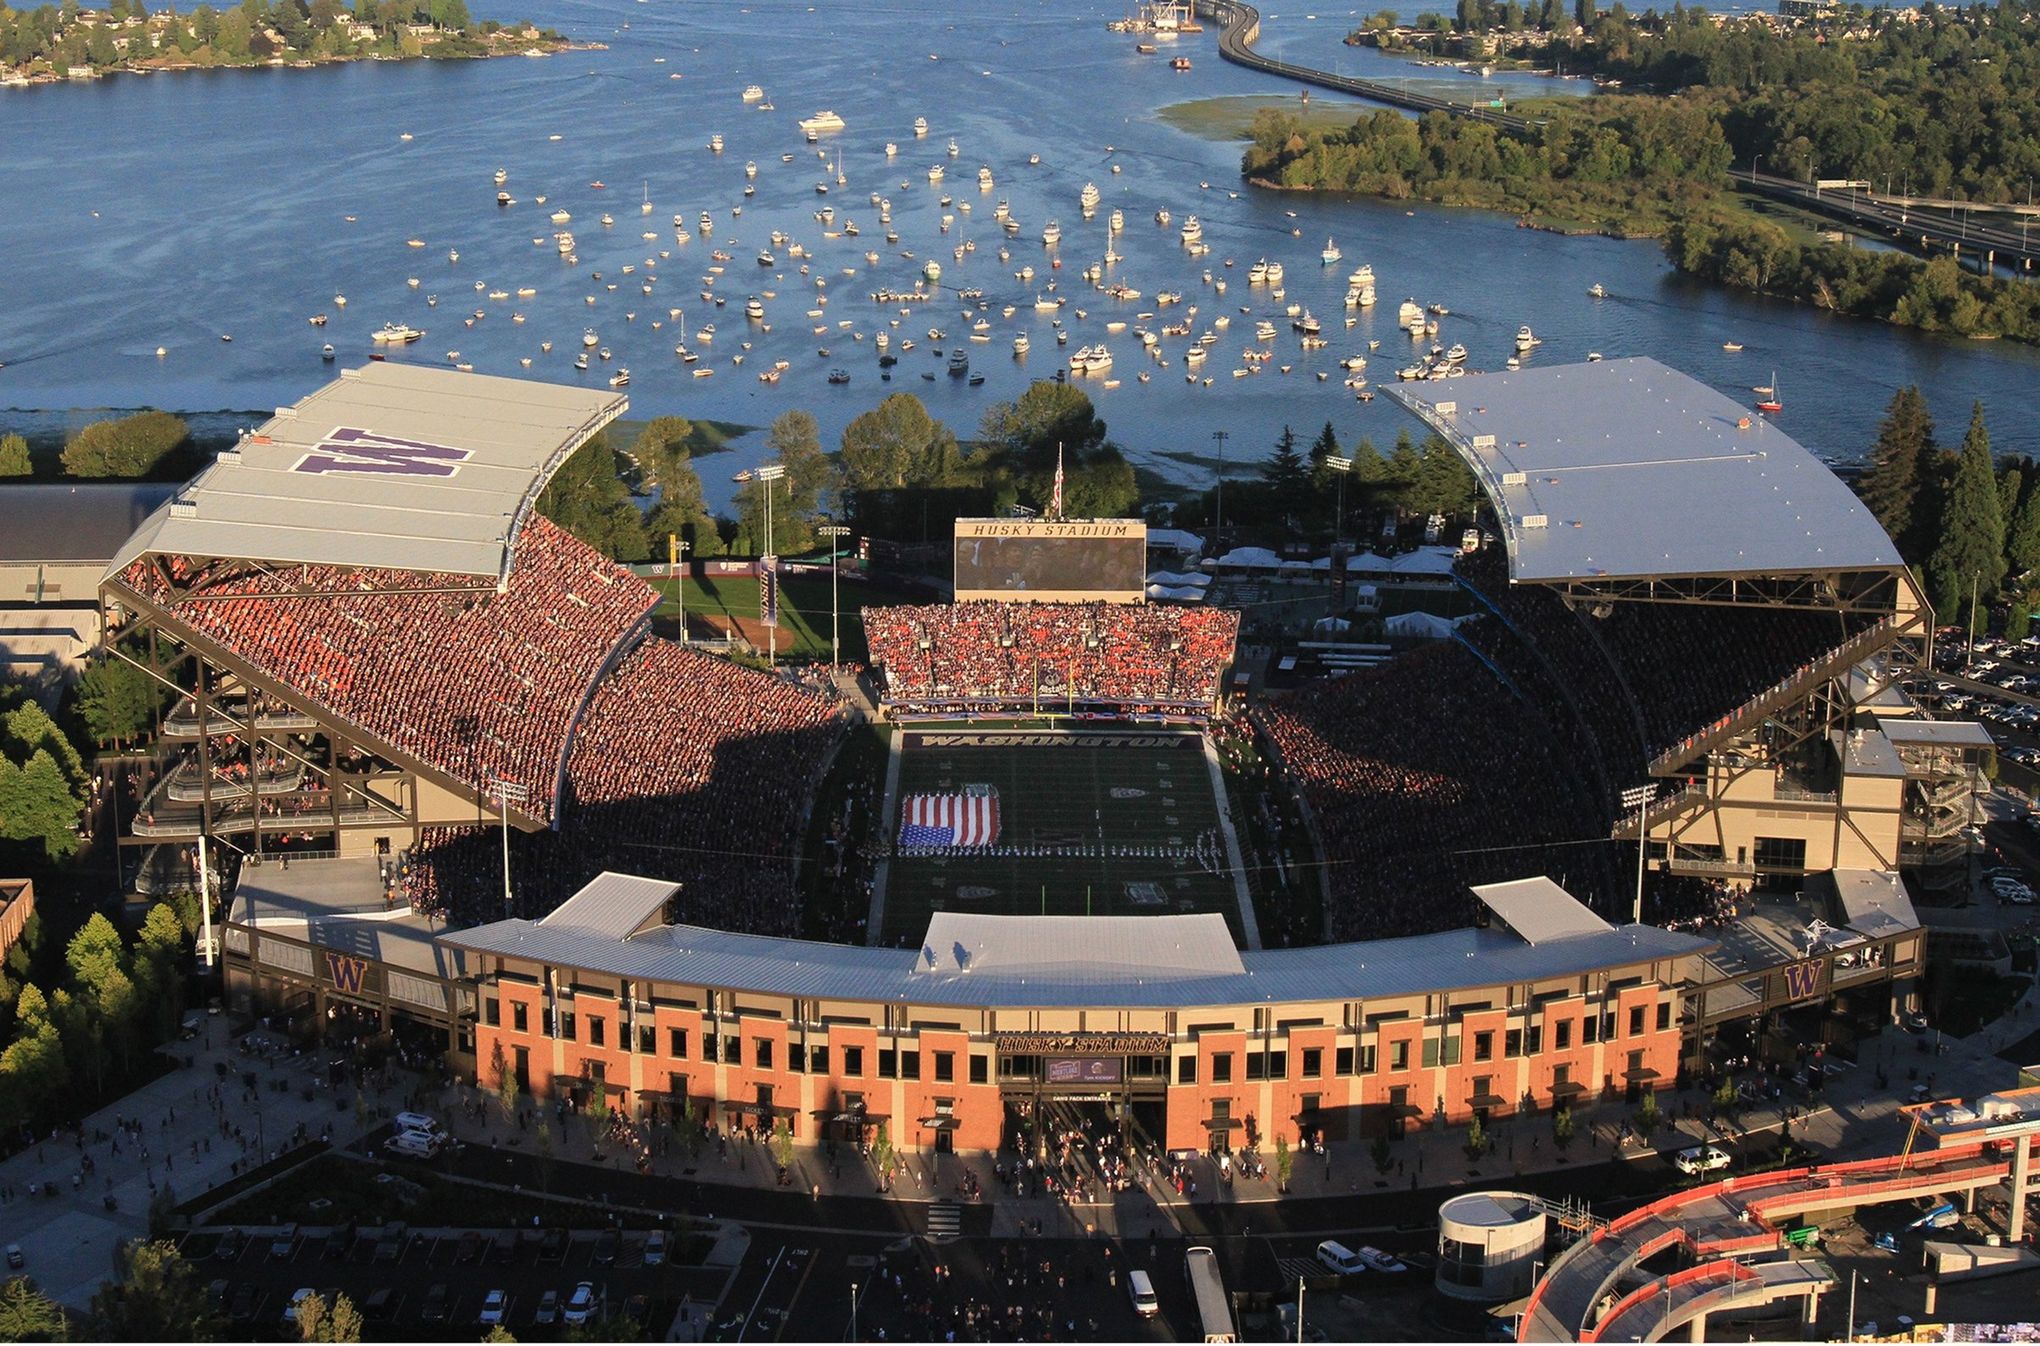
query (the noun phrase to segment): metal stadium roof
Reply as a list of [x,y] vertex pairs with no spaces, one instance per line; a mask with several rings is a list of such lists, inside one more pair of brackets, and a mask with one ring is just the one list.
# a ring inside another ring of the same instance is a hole
[[[998,946],[1035,948],[1044,917],[973,916],[966,927],[944,926],[938,917],[921,949],[870,948],[758,936],[683,925],[661,927],[621,940],[559,926],[552,919],[500,921],[440,936],[452,948],[643,980],[802,997],[969,1007],[1180,1007],[1367,998],[1532,981],[1701,953],[1715,946],[1710,940],[1636,924],[1535,945],[1502,930],[1467,929],[1372,942],[1213,955],[1209,931],[1224,928],[1218,916],[1168,916],[1121,918],[1153,929],[1106,935],[1103,957],[1074,955],[1073,923],[1112,918],[1045,918],[1065,939],[1041,962],[999,955]],[[929,965],[939,926],[946,932],[965,928],[979,953],[961,971],[948,953]],[[1138,947],[1172,951],[1165,962],[1144,966],[1126,961]]]
[[1650,358],[1636,358],[1474,376],[1391,389],[1391,395],[1451,442],[1473,468],[1502,522],[1514,581],[1800,574],[1894,569],[1903,563],[1881,526],[1831,470],[1776,426],[1703,384]]
[[1554,940],[1608,933],[1613,928],[1552,879],[1540,877],[1476,886],[1471,890],[1493,915],[1529,944],[1538,945]]
[[29,483],[0,486],[0,563],[49,563],[104,564],[145,519],[175,493],[176,487],[159,483]]
[[108,576],[149,553],[399,569],[506,579],[513,541],[543,487],[567,457],[628,406],[622,394],[388,363],[343,371],[337,380],[277,415],[209,466],[145,521],[114,557]]

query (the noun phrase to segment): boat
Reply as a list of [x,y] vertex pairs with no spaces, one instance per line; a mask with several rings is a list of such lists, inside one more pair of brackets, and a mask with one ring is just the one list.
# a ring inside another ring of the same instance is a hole
[[988,166],[981,166],[978,173],[978,180],[981,190],[991,190],[995,185],[995,180],[991,170]]
[[969,370],[969,359],[966,351],[960,349],[953,352],[949,357],[947,366],[949,374],[953,377],[960,377],[966,375]]
[[752,320],[762,320],[764,316],[764,310],[761,300],[754,296],[747,301],[746,308],[746,317]]
[[493,175],[493,180],[496,185],[501,186],[507,182],[507,170],[499,168]]
[[1321,263],[1325,266],[1332,266],[1342,259],[1342,253],[1332,239],[1328,237],[1327,244],[1321,252]]
[[587,355],[584,353],[577,356],[574,362],[574,366],[577,370],[584,371],[589,367],[589,361]]
[[1742,343],[1730,341],[1722,343],[1722,349],[1727,352],[1732,353],[1737,353],[1743,350]]
[[764,100],[765,94],[761,86],[754,83],[745,87],[741,94],[741,100],[746,103],[760,102]]
[[1109,230],[1115,234],[1121,232],[1124,227],[1124,218],[1121,210],[1116,207],[1109,217],[1108,222]]
[[1608,292],[1603,284],[1597,282],[1589,287],[1588,294],[1596,299],[1605,298]]
[[[330,343],[326,343],[322,349],[322,360],[326,362],[333,362],[336,358],[336,351],[334,346]],[[159,354],[163,353],[163,348],[159,348]]]
[[1193,214],[1187,217],[1180,231],[1180,236],[1183,243],[1187,245],[1198,243],[1202,238],[1202,227],[1201,222],[1197,216]]
[[1520,352],[1526,352],[1540,344],[1541,340],[1534,335],[1530,326],[1526,324],[1520,326],[1515,338],[1515,347]]
[[308,320],[309,324],[316,327],[322,327],[326,325],[328,321],[328,316],[323,313],[312,315]]
[[721,153],[724,148],[724,141],[722,136],[718,133],[711,135],[708,146],[713,153]]
[[1016,357],[1026,355],[1031,348],[1031,341],[1027,334],[1021,333],[1014,338],[1013,345],[1013,352]]
[[849,372],[841,368],[833,368],[827,376],[827,382],[833,385],[841,385],[850,383]]
[[1176,56],[1170,63],[1171,69],[1178,72],[1189,72],[1192,68],[1192,61],[1186,56]]
[[499,207],[507,207],[514,203],[508,192],[499,190],[496,195],[496,200]]
[[376,344],[406,345],[420,340],[425,334],[422,330],[397,323],[387,323],[370,335]]
[[609,385],[613,388],[621,388],[627,386],[630,381],[629,369],[620,366],[609,380]]
[[1157,54],[1158,50],[1157,46],[1152,43],[1141,42],[1143,43],[1137,43],[1136,50],[1138,54],[1147,55],[1152,55]]
[[939,163],[930,167],[927,172],[928,179],[931,184],[941,182],[945,175],[945,167]]
[[572,217],[570,213],[564,209],[557,209],[549,217],[550,222],[555,225],[564,225],[570,222]]
[[1760,399],[1754,405],[1759,412],[1774,414],[1782,412],[1783,406],[1777,390],[1777,382],[1774,370],[1771,383],[1759,395]]
[[599,338],[594,329],[584,329],[584,335],[582,341],[583,347],[592,348],[599,344]]
[[1095,210],[1101,199],[1101,195],[1095,184],[1087,182],[1080,192],[1079,197],[1081,207],[1087,213]]
[[1051,247],[1058,245],[1061,240],[1062,232],[1058,221],[1052,220],[1044,227],[1041,238],[1044,245]]
[[[831,110],[824,110],[799,121],[798,125],[803,132],[816,133],[824,131],[836,131],[844,129],[846,124],[841,116]],[[925,123],[917,123],[917,126],[925,126]]]
[[918,117],[914,120],[912,128],[916,137],[925,137],[929,131],[929,126],[925,117]]
[[946,149],[948,156],[952,158],[960,157],[960,146],[953,136],[948,142]]
[[1257,284],[1266,283],[1269,275],[1269,265],[1265,259],[1259,259],[1250,267],[1248,277],[1250,284]]
[[1268,262],[1267,267],[1266,278],[1268,285],[1275,286],[1282,284],[1285,272],[1283,266],[1280,262]]

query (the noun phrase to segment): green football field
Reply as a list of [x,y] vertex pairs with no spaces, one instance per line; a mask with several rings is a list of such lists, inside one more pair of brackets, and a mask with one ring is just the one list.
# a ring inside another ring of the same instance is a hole
[[903,727],[892,838],[912,796],[996,792],[1001,819],[996,854],[897,854],[886,884],[883,938],[889,945],[921,938],[931,912],[943,909],[1005,914],[1142,915],[1218,911],[1240,939],[1238,900],[1220,824],[1221,810],[1199,733],[1139,729],[1058,733]]

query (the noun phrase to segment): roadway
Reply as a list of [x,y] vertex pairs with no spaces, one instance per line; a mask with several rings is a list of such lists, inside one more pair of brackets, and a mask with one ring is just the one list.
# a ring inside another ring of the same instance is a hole
[[[2040,254],[2040,244],[2026,230],[1926,214],[1909,198],[1885,198],[1869,192],[1827,188],[1759,172],[1755,167],[1731,176],[1735,186],[1885,235],[1905,246],[1924,251],[1938,248],[1978,256],[1993,255],[1996,263],[2032,269]],[[1420,113],[1438,111],[1491,124],[1518,134],[1530,132],[1539,122],[1501,109],[1459,102],[1380,81],[1355,78],[1265,56],[1255,49],[1260,23],[1259,9],[1243,0],[1198,0],[1197,13],[1219,25],[1219,51],[1224,60],[1264,73]]]

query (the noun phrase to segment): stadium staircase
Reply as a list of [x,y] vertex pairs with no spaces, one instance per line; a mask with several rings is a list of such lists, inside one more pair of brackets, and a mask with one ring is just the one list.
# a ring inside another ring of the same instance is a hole
[[1656,756],[1648,768],[1653,776],[1670,775],[1761,724],[1774,710],[1803,698],[1824,683],[1845,673],[1889,642],[1893,628],[1892,618],[1882,619],[1774,685],[1757,693],[1739,706]]

